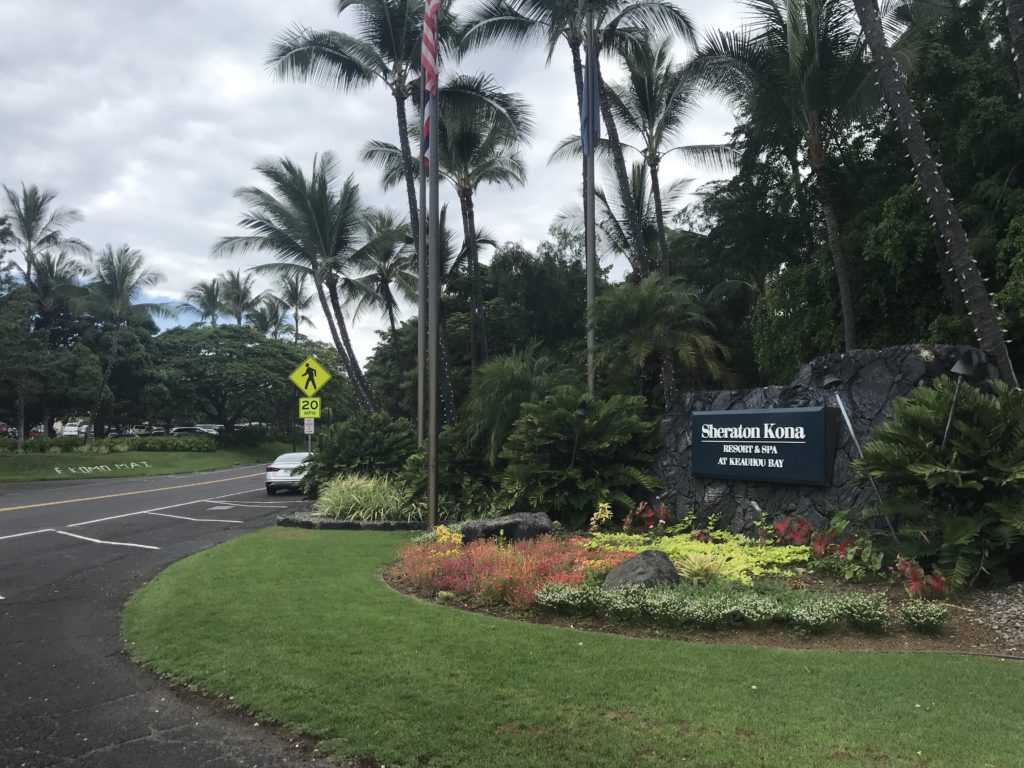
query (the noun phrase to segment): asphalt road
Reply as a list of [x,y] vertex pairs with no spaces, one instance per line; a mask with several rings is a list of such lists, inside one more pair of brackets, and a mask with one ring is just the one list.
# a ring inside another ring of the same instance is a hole
[[261,465],[207,473],[146,478],[0,484],[0,768],[57,766],[147,768],[323,766],[280,735],[201,699],[173,691],[125,656],[120,635],[120,613],[126,598],[171,562],[248,531],[273,524],[275,516],[302,501],[298,495],[265,495]]

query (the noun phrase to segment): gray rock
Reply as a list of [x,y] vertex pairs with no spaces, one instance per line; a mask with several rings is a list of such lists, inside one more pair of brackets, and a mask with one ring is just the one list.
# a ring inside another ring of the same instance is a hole
[[470,521],[464,524],[461,530],[464,542],[468,543],[474,540],[502,535],[509,541],[515,541],[529,539],[552,532],[552,522],[546,513],[517,513],[491,519]]
[[651,587],[657,584],[673,584],[679,581],[680,577],[671,561],[665,553],[657,550],[648,550],[640,553],[622,563],[610,571],[602,585],[602,589],[609,590],[624,586],[635,585],[646,587]]
[[[876,350],[857,350],[849,353],[821,356],[801,368],[791,384],[751,390],[682,393],[667,411],[660,427],[665,445],[655,460],[655,470],[666,486],[662,497],[679,518],[693,511],[701,522],[716,516],[720,526],[735,532],[752,533],[764,513],[769,522],[791,515],[802,515],[817,528],[824,526],[838,510],[849,509],[855,513],[875,502],[871,486],[856,476],[851,465],[858,452],[844,424],[841,428],[831,487],[808,487],[705,479],[690,477],[691,415],[693,411],[820,406],[836,406],[836,395],[842,397],[859,440],[864,441],[872,430],[889,415],[889,402],[949,371],[963,352],[968,351],[978,360],[984,359],[981,352],[968,347],[945,345],[908,345]],[[820,388],[821,377],[828,372],[841,378],[839,386],[831,391]],[[990,365],[988,377],[996,378],[996,371]]]

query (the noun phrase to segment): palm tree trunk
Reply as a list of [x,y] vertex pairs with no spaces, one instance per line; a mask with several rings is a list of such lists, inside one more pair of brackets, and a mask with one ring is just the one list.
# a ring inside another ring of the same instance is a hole
[[338,332],[345,349],[348,362],[348,373],[365,410],[372,412],[379,410],[379,406],[374,395],[368,386],[351,344],[341,308],[337,290],[337,279],[327,279],[326,283],[331,304],[337,324]]
[[[582,126],[583,103],[583,68],[581,50],[582,40],[570,36],[569,43],[572,59],[578,106],[578,112],[581,118],[581,124]],[[581,172],[582,170],[582,186],[583,194],[586,195],[587,165],[587,159],[585,155],[582,159]],[[586,203],[584,199],[584,208],[586,207]]]
[[471,364],[475,368],[487,361],[488,356],[486,334],[485,313],[484,309],[482,276],[479,264],[472,193],[470,190],[460,190],[459,195],[464,231],[464,240],[466,247],[472,286],[470,308],[471,321],[470,326]]
[[874,61],[884,97],[895,119],[912,161],[918,181],[926,197],[945,244],[970,316],[975,326],[975,332],[980,347],[998,369],[1003,380],[1012,387],[1017,387],[1017,380],[999,318],[986,290],[983,279],[973,257],[967,236],[947,188],[932,155],[924,132],[907,91],[898,73],[896,63],[887,43],[875,0],[854,0],[854,5]]
[[661,271],[665,278],[670,277],[671,271],[666,233],[664,223],[659,174],[659,163],[656,159],[648,162],[651,174],[652,191],[654,196],[656,220],[658,231],[659,245],[662,263]]
[[351,361],[347,351],[336,326],[328,299],[324,291],[322,281],[314,277],[314,283],[323,314],[326,318],[335,347],[355,392],[360,404],[365,408],[359,389],[351,373]]
[[439,351],[439,365],[441,369],[440,384],[440,392],[442,403],[442,414],[445,424],[452,425],[457,424],[457,414],[451,368],[448,350],[446,322],[442,319],[439,325],[438,343]]
[[856,321],[853,290],[846,259],[841,244],[839,222],[834,192],[828,168],[822,166],[813,169],[817,189],[824,215],[829,246],[833,261],[839,291],[844,334],[845,351],[851,351],[856,348]]
[[393,91],[396,107],[396,113],[399,131],[400,148],[402,155],[410,218],[409,224],[413,243],[418,243],[419,221],[417,201],[415,187],[415,172],[410,145],[406,109],[406,96],[403,89]]
[[294,328],[294,343],[297,344],[299,343],[299,336],[300,310],[296,308],[297,309],[293,312]]
[[663,389],[666,411],[670,408],[675,399],[677,392],[674,377],[674,365],[672,359],[672,355],[669,350],[662,354],[661,369]]
[[1011,45],[1018,78],[1019,90],[1019,98],[1024,100],[1024,0],[1005,0]]
[[[616,125],[611,110],[606,87],[602,79],[600,106],[602,117],[613,156],[614,166],[620,194],[633,238],[634,250],[641,278],[646,277],[650,274],[650,267],[646,251],[640,219],[640,213],[635,206],[630,193],[629,178]],[[595,59],[597,66],[595,67],[597,76],[601,78],[599,61]]]
[[21,386],[18,386],[17,391],[16,409],[18,429],[18,436],[16,446],[17,453],[23,453],[24,449],[26,428],[25,417],[25,400],[24,393]]
[[105,400],[105,393],[117,361],[117,356],[119,349],[119,337],[122,323],[118,322],[115,326],[111,343],[110,356],[104,369],[96,399],[96,404],[94,408],[91,423],[88,429],[86,442],[91,443],[95,440],[97,429],[103,417],[102,410]]

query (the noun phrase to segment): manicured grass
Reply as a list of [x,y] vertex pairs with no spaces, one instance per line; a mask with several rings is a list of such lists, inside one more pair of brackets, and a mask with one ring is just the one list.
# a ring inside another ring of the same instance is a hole
[[322,739],[325,748],[339,755],[371,753],[388,766],[608,766],[780,767],[785,766],[1020,767],[1024,736],[1024,664],[966,657],[768,650],[628,638],[508,621],[414,600],[391,590],[378,576],[404,538],[401,534],[267,529],[179,561],[131,598],[124,613],[124,635],[136,657],[159,671],[212,694],[228,694],[258,722],[274,721]]
[[103,454],[81,453],[8,455],[0,457],[0,482],[147,476],[175,474],[227,468],[234,466],[272,461],[277,456],[291,449],[289,443],[270,443],[254,447],[206,452],[146,452],[136,451]]

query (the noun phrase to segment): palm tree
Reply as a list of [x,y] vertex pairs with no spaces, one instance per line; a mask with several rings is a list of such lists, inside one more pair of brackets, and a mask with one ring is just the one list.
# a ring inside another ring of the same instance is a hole
[[645,41],[634,46],[624,57],[628,77],[625,84],[606,86],[613,115],[627,130],[640,138],[641,145],[632,149],[640,154],[650,171],[662,271],[668,276],[670,264],[659,173],[662,159],[675,152],[702,165],[726,168],[731,165],[732,150],[725,145],[671,146],[697,106],[697,84],[692,72],[675,64],[671,58],[672,42],[665,38],[656,47]]
[[880,13],[875,0],[854,0],[854,7],[870,49],[884,98],[895,120],[912,162],[918,182],[927,199],[962,291],[968,312],[975,325],[975,332],[979,345],[997,367],[1003,380],[1017,388],[1017,380],[999,317],[991,301],[971,250],[968,238],[938,166],[930,150],[925,134],[886,38]]
[[313,169],[308,178],[300,167],[287,158],[261,161],[255,168],[269,183],[270,191],[255,186],[238,188],[234,196],[248,208],[238,224],[251,234],[223,237],[213,248],[215,256],[257,251],[272,254],[278,262],[257,266],[253,271],[283,275],[304,275],[311,278],[337,350],[362,407],[369,412],[379,410],[377,400],[367,385],[360,365],[352,347],[341,305],[339,283],[348,279],[348,271],[364,245],[361,239],[366,213],[357,184],[351,176],[339,185],[337,162],[333,153],[327,152],[314,158]]
[[201,281],[192,286],[184,295],[185,300],[179,307],[182,311],[197,314],[200,318],[200,322],[210,321],[211,327],[216,327],[220,315],[224,310],[224,304],[223,285],[220,279],[214,278],[207,281]]
[[312,327],[313,323],[311,319],[303,313],[313,305],[315,295],[308,290],[309,276],[303,273],[294,273],[281,276],[277,287],[278,291],[278,298],[291,315],[295,343],[299,344],[300,329],[303,324]]
[[[406,102],[417,90],[422,38],[421,34],[424,6],[422,0],[336,0],[338,13],[354,8],[356,35],[329,30],[315,30],[297,25],[283,32],[273,44],[266,64],[277,77],[317,83],[349,92],[379,81],[388,89],[395,103],[403,176],[405,180],[413,242],[417,242],[418,214],[414,182],[415,168],[410,147]],[[443,51],[447,50],[452,39],[455,20],[448,7],[440,13],[438,35]]]
[[[397,338],[397,317],[401,302],[415,303],[417,295],[417,271],[418,265],[414,247],[408,240],[408,223],[397,221],[397,217],[392,212],[373,212],[366,222],[367,239],[380,243],[377,248],[367,250],[355,269],[361,274],[353,279],[356,289],[354,300],[353,316],[357,316],[368,308],[376,309],[387,317],[393,341]],[[381,236],[385,233],[403,230],[407,233],[403,237],[388,239]]]
[[264,292],[256,293],[255,288],[255,276],[250,274],[243,275],[240,269],[233,271],[229,270],[218,277],[222,298],[222,307],[225,313],[234,317],[237,325],[242,325],[246,316],[260,305],[264,297]]
[[[519,94],[504,92],[495,87],[490,77],[457,75],[438,94],[438,171],[454,188],[460,202],[463,226],[463,241],[467,250],[472,286],[470,313],[471,358],[475,367],[487,360],[486,329],[483,300],[483,283],[478,254],[473,194],[481,184],[496,184],[511,187],[525,184],[525,165],[521,149],[532,133],[532,121],[529,108]],[[401,156],[399,147],[375,140],[364,147],[360,157],[382,167],[384,187],[392,186],[399,178]]]
[[[617,192],[617,186],[608,191],[600,187],[595,188],[596,204],[597,244],[599,255],[609,259],[621,256],[629,259],[634,277],[640,278],[642,273],[635,258],[636,249],[632,242],[632,231],[628,223],[627,210],[639,211],[642,235],[649,250],[657,248],[658,230],[654,196],[651,189],[648,166],[640,161],[631,166],[629,190],[630,196],[629,201],[622,201]],[[661,194],[663,211],[670,212],[679,205],[692,179],[679,179],[671,183]],[[585,223],[583,208],[577,204],[556,215],[556,223],[563,225],[574,234],[583,234]]]
[[49,253],[65,252],[87,254],[90,250],[81,240],[65,236],[64,229],[83,220],[79,209],[66,206],[55,206],[56,193],[49,190],[42,190],[36,185],[27,186],[22,182],[20,195],[3,184],[3,188],[7,201],[7,211],[11,233],[10,241],[24,261],[24,266],[17,265],[27,284],[31,285],[33,281],[32,274],[38,259]]
[[737,33],[720,33],[707,37],[691,67],[710,89],[732,102],[746,116],[754,131],[754,147],[768,143],[783,150],[796,170],[800,146],[813,178],[823,216],[840,296],[846,350],[856,347],[856,328],[853,286],[841,240],[840,218],[833,180],[834,155],[843,129],[864,112],[867,70],[862,39],[856,34],[847,0],[744,0],[754,17],[752,29]]
[[251,326],[258,332],[273,339],[279,339],[283,336],[292,332],[292,327],[287,308],[282,301],[271,295],[265,293],[259,305],[247,312],[246,319]]
[[[462,46],[467,49],[494,42],[522,45],[538,40],[544,41],[548,64],[554,51],[563,40],[568,44],[572,58],[578,105],[581,115],[583,103],[583,71],[582,52],[587,9],[594,11],[598,52],[626,53],[634,44],[654,35],[675,34],[692,43],[695,29],[688,15],[669,0],[593,0],[585,4],[574,0],[486,0],[467,16],[462,35]],[[611,149],[620,199],[630,200],[628,170],[624,159],[614,118],[608,104],[606,89],[602,86],[601,111]],[[632,231],[631,241],[638,250],[635,259],[644,275],[650,271],[637,211],[627,210],[627,220]],[[600,77],[600,61],[595,76]]]
[[156,315],[173,316],[175,312],[167,305],[152,303],[139,303],[146,290],[155,286],[164,280],[162,275],[145,267],[145,254],[124,244],[116,249],[107,244],[92,263],[89,275],[90,279],[88,286],[95,312],[102,322],[112,326],[110,353],[102,376],[94,410],[94,424],[89,436],[91,440],[101,424],[108,386],[118,359],[121,331],[131,317]]
[[656,361],[660,364],[665,403],[668,408],[676,393],[676,369],[681,367],[699,388],[706,380],[723,381],[729,377],[726,365],[729,354],[727,349],[711,335],[715,329],[706,314],[697,295],[677,280],[668,280],[656,274],[636,283],[626,282],[604,291],[593,307],[594,323],[600,336],[606,340],[601,355],[606,357],[624,350],[630,361],[641,372]]

